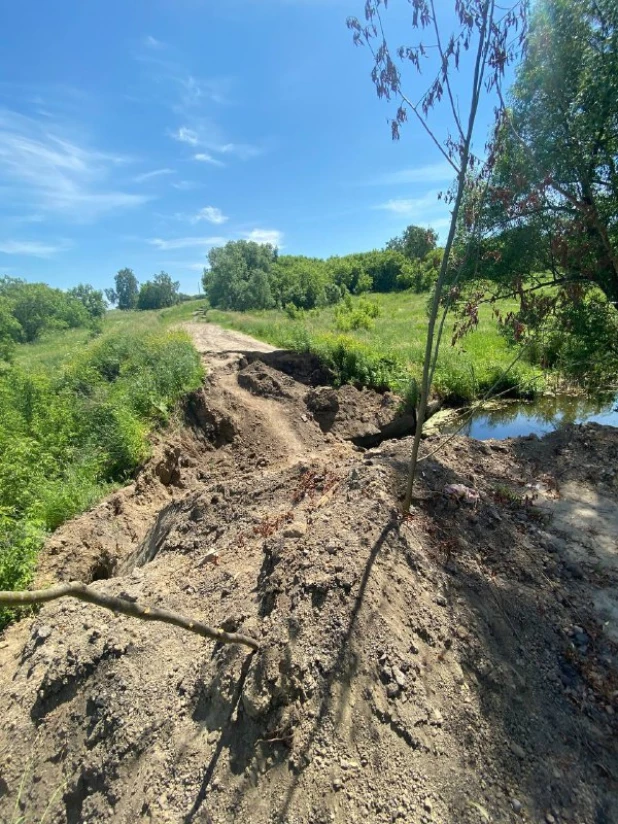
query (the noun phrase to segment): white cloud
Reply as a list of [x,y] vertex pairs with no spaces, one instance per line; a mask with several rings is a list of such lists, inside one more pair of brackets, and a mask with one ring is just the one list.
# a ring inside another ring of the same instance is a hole
[[431,211],[444,213],[446,207],[438,199],[438,191],[431,191],[419,197],[407,199],[403,198],[399,199],[391,199],[377,206],[376,208],[409,218],[418,218],[426,216]]
[[60,128],[47,120],[39,121],[2,108],[0,112],[0,185],[4,190],[5,201],[10,200],[13,208],[25,206],[38,212],[60,212],[82,222],[95,219],[103,213],[138,206],[151,199],[145,196],[120,191],[108,181],[116,168],[129,162],[128,158],[103,152],[86,146],[72,137],[65,136]]
[[257,156],[263,153],[263,149],[259,147],[249,144],[242,144],[228,143],[219,146],[211,147],[214,151],[217,151],[223,154],[230,154],[235,156],[242,160],[247,160]]
[[150,35],[146,35],[142,40],[143,45],[149,48],[154,49],[160,49],[165,47],[165,44],[161,41]]
[[158,177],[175,173],[173,169],[167,168],[163,168],[157,169],[144,173],[138,175],[133,178],[134,182],[141,183]]
[[195,181],[189,180],[183,180],[176,182],[172,183],[173,187],[181,191],[187,191],[192,190],[197,188],[201,185]]
[[375,208],[389,212],[395,217],[405,222],[427,227],[436,230],[441,239],[450,225],[450,210],[448,205],[438,198],[439,190],[432,190],[416,198],[391,199],[375,207]]
[[172,250],[195,247],[211,247],[225,243],[227,239],[220,237],[183,237],[179,238],[169,239],[154,238],[149,241],[150,244],[161,250]]
[[278,230],[254,229],[244,234],[244,238],[247,240],[262,244],[270,244],[273,246],[281,247],[283,238],[283,233]]
[[211,154],[201,152],[196,154],[192,157],[195,161],[207,163],[218,166],[224,166],[225,164],[221,161],[215,158]]
[[188,127],[182,126],[175,132],[171,132],[171,137],[177,141],[186,143],[192,146],[196,146],[200,143],[196,132]]
[[57,244],[49,244],[36,241],[0,241],[0,253],[11,255],[16,255],[31,256],[43,258],[49,257],[57,253],[68,249],[70,244],[64,242]]
[[221,209],[211,206],[206,206],[190,219],[190,222],[194,224],[202,220],[218,225],[225,223],[228,219],[228,217],[222,213]]
[[173,107],[176,112],[189,114],[189,110],[199,107],[206,101],[221,104],[227,103],[231,84],[230,78],[197,78],[191,74],[184,74],[180,70],[170,78],[180,86],[180,101]]
[[220,165],[224,164],[215,155],[232,156],[244,161],[260,155],[264,150],[260,147],[247,143],[241,143],[227,142],[223,139],[219,129],[212,122],[202,119],[196,119],[191,127],[184,125],[168,134],[175,140],[203,150],[193,155],[194,160]]
[[384,185],[418,183],[432,183],[449,182],[454,179],[455,173],[452,167],[445,161],[442,162],[416,167],[407,168],[393,172],[383,174],[370,181],[373,184]]

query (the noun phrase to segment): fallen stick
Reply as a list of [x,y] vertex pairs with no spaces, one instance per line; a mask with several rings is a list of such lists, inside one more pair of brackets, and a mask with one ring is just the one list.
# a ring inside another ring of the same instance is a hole
[[198,621],[186,618],[170,611],[146,606],[121,598],[97,592],[81,582],[72,582],[41,590],[16,592],[0,591],[0,606],[16,607],[44,603],[66,597],[71,597],[125,615],[147,621],[157,621],[173,625],[224,644],[239,644],[247,646],[254,650],[259,649],[259,643],[251,637],[235,633],[229,633],[221,629],[210,627]]

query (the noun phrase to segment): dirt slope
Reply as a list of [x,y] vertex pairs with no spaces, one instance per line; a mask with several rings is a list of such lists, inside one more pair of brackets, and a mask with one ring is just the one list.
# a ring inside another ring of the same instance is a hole
[[[167,626],[138,623],[72,602],[54,604],[13,626],[0,639],[0,820],[61,822],[253,822],[260,824],[339,822],[569,822],[607,824],[617,821],[618,601],[618,432],[599,426],[576,427],[539,439],[485,444],[457,437],[423,465],[418,509],[403,522],[397,515],[410,443],[405,437],[363,452],[346,439],[384,432],[385,418],[397,417],[391,399],[347,388],[339,392],[312,389],[323,378],[318,365],[206,324],[189,327],[211,370],[206,386],[187,401],[186,426],[155,448],[156,455],[131,486],[57,532],[42,559],[40,577],[47,581],[81,576],[107,592],[169,608],[260,639],[262,650],[250,657],[239,647],[219,647]],[[443,442],[436,436],[423,444],[426,455]],[[458,483],[474,489],[465,503]]]

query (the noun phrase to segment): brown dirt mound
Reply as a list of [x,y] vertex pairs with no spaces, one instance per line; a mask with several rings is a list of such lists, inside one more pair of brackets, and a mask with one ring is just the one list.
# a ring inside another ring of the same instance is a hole
[[[260,639],[262,650],[248,657],[242,648],[213,645],[168,626],[135,622],[72,602],[52,604],[6,631],[0,650],[0,820],[13,821],[16,802],[28,821],[39,821],[51,799],[49,822],[251,822],[267,824],[330,822],[576,822],[608,824],[617,820],[618,651],[593,599],[598,590],[615,587],[618,576],[604,529],[618,498],[615,481],[606,476],[574,538],[552,525],[563,517],[561,484],[574,483],[591,492],[588,478],[607,468],[606,456],[618,451],[617,432],[599,427],[577,427],[544,439],[485,444],[458,437],[422,466],[419,509],[403,522],[398,515],[410,440],[390,441],[361,455],[307,419],[303,400],[254,396],[238,385],[235,366],[226,359],[210,380],[201,401],[211,416],[229,418],[235,436],[218,447],[192,433],[197,466],[180,466],[180,487],[153,486],[151,520],[125,548],[115,576],[95,585],[108,593],[168,608]],[[444,488],[458,484],[476,488],[479,500],[472,506]],[[97,510],[101,521],[117,519],[110,499]],[[426,453],[443,441],[433,437],[424,443]],[[73,524],[93,525],[94,511]],[[216,550],[218,564],[205,563]]]
[[350,384],[337,389],[330,387],[319,387],[311,390],[306,397],[307,407],[324,432],[329,432],[341,438],[349,440],[360,446],[368,447],[375,446],[387,439],[403,437],[412,433],[415,426],[415,415],[401,410],[401,399],[389,392],[382,394],[366,389],[360,390]]

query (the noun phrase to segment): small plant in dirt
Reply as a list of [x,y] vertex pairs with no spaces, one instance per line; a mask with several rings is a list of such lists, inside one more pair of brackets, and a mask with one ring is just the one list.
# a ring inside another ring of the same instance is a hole
[[539,496],[538,491],[530,490],[520,493],[505,485],[499,484],[493,488],[493,496],[495,501],[502,506],[508,506],[514,510],[526,511],[528,517],[541,523],[548,523],[550,519],[549,514],[533,507]]
[[325,494],[336,486],[337,483],[341,480],[339,476],[329,472],[323,473],[312,470],[308,470],[302,474],[292,497],[293,503],[297,504],[309,496],[310,500],[318,494]]
[[283,525],[292,521],[293,519],[293,512],[287,512],[276,516],[266,517],[253,527],[253,533],[265,539],[271,536],[280,530]]

